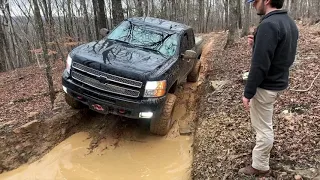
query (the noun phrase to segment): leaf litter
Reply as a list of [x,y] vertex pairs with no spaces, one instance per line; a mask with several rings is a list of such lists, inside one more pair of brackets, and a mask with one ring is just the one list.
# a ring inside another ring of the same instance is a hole
[[[194,179],[256,179],[253,177],[247,177],[237,174],[240,168],[251,164],[251,153],[255,143],[255,137],[250,122],[249,112],[245,111],[242,105],[242,100],[244,85],[242,78],[243,73],[249,70],[251,55],[251,50],[247,45],[246,38],[241,38],[235,44],[224,51],[211,58],[212,67],[207,80],[205,93],[201,97],[200,115],[195,137],[195,144],[193,168],[192,174]],[[279,94],[275,106],[273,121],[275,136],[274,146],[271,152],[270,163],[272,171],[269,177],[264,177],[261,179],[293,179],[300,176],[304,179],[312,179],[320,175],[320,80],[317,76],[320,70],[320,64],[319,60],[320,56],[320,28],[316,26],[303,26],[299,25],[300,35],[296,60],[290,71],[289,88]],[[217,90],[213,89],[209,83],[213,81],[228,81],[225,85]],[[304,92],[298,92],[295,90],[305,90],[310,89]]]

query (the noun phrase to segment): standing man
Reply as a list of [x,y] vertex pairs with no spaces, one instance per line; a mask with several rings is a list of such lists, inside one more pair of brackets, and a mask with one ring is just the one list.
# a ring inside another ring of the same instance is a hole
[[294,62],[297,46],[298,34],[298,30],[294,21],[288,16],[287,11],[281,9],[283,6],[284,0],[248,0],[248,3],[252,3],[258,14],[263,16],[255,34],[253,37],[248,36],[249,44],[253,45],[253,52],[251,66],[247,82],[244,93],[243,104],[248,111],[250,108],[250,116],[252,125],[256,133],[256,144],[252,153],[252,165],[239,170],[239,172],[248,175],[260,175],[268,173],[270,169],[269,164],[270,152],[273,146],[274,136],[272,119],[273,113],[273,108],[278,92],[284,90],[288,87],[289,68]]

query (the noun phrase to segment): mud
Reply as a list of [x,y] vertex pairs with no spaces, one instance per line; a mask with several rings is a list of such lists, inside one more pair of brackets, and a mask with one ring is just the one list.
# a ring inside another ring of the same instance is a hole
[[7,171],[16,168],[22,164],[29,162],[32,162],[47,152],[51,149],[58,143],[62,141],[79,130],[82,118],[86,117],[85,111],[76,111],[69,109],[66,110],[49,119],[43,120],[36,119],[15,129],[10,129],[10,124],[6,124],[5,126],[1,127],[0,137],[1,141],[0,146],[0,172]]
[[1,178],[9,180],[24,179],[158,179],[159,176],[163,179],[188,179],[190,176],[192,159],[190,155],[192,152],[191,144],[193,138],[182,136],[173,139],[169,139],[142,134],[134,141],[129,138],[122,139],[117,149],[104,150],[104,144],[100,144],[92,153],[89,149],[91,139],[88,133],[81,132],[73,135],[69,138],[57,146],[40,160],[28,165],[2,175]]
[[[188,83],[179,87],[176,93],[178,99],[173,115],[175,122],[169,133],[163,137],[152,136],[149,132],[149,122],[142,120],[134,120],[111,115],[102,115],[88,110],[76,111],[70,109],[64,101],[63,94],[59,94],[53,111],[57,114],[54,118],[43,120],[37,119],[16,129],[1,128],[0,138],[5,142],[0,144],[0,174],[0,178],[17,179],[24,177],[30,177],[30,179],[49,179],[82,179],[105,179],[109,177],[128,179],[154,179],[160,176],[166,179],[186,179],[190,178],[192,160],[193,136],[195,129],[198,109],[199,105],[198,101],[201,93],[208,69],[208,59],[212,51],[212,42],[215,38],[207,38],[207,43],[202,54],[202,60],[201,74],[197,83]],[[18,167],[23,164],[25,165],[11,172],[6,172]],[[55,145],[62,143],[50,151]],[[211,33],[208,37],[214,37]],[[41,158],[46,152],[48,154]],[[64,141],[67,137],[71,138]]]

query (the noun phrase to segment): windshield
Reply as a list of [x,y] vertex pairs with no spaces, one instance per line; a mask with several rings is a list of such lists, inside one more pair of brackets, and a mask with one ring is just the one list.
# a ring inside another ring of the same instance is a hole
[[175,54],[178,42],[178,38],[177,34],[172,33],[172,34],[165,32],[159,32],[152,30],[148,29],[147,26],[141,25],[136,25],[129,21],[125,21],[119,25],[115,30],[114,29],[110,35],[109,33],[108,39],[118,40],[126,42],[132,45],[137,46],[148,49],[151,49],[160,53],[167,56],[172,56]]

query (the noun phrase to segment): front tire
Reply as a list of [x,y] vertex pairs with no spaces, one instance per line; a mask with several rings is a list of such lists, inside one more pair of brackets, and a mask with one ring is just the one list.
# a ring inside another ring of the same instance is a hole
[[76,100],[71,96],[69,94],[65,93],[65,100],[69,106],[70,106],[74,109],[81,109],[85,107],[86,106],[82,103]]
[[152,119],[150,125],[150,132],[157,135],[163,136],[167,134],[171,128],[174,122],[172,117],[173,115],[173,110],[175,105],[176,97],[176,96],[172,94],[168,94],[167,97],[162,113],[160,118]]

